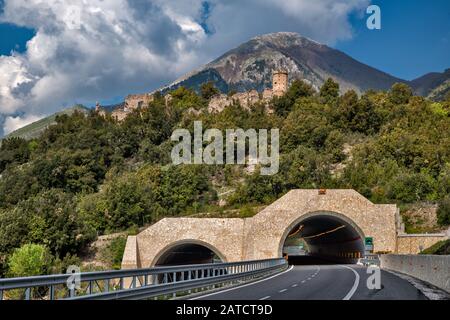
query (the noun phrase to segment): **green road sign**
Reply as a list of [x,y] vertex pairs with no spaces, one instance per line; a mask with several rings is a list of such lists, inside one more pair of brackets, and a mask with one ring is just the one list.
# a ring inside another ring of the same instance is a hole
[[372,246],[373,246],[373,237],[365,237],[365,245]]
[[365,251],[366,253],[370,253],[373,252],[373,237],[365,237]]

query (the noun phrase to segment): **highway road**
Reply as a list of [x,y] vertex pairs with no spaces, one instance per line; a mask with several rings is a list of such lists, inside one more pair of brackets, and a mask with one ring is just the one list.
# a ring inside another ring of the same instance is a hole
[[291,266],[285,271],[257,281],[250,283],[193,298],[193,300],[351,300],[390,300],[394,299],[411,300],[427,300],[423,294],[407,281],[385,271],[381,270],[381,289],[368,289],[366,283],[370,274],[367,274],[367,268],[359,265],[299,265]]

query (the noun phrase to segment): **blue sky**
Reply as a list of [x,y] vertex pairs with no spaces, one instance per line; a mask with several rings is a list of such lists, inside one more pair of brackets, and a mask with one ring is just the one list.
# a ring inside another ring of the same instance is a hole
[[35,30],[22,27],[7,23],[2,23],[4,24],[0,24],[0,40],[1,38],[0,47],[0,55],[10,55],[11,51],[13,50],[21,53],[25,51],[26,47],[26,42],[32,38],[35,34]]
[[369,65],[403,79],[411,80],[426,73],[433,71],[441,72],[445,69],[450,67],[450,0],[414,0],[408,1],[385,0],[372,2],[381,8],[382,18],[382,30],[368,30],[358,17],[351,15],[351,20],[354,31],[354,37],[349,41],[340,41],[335,47],[348,54],[354,58]]
[[[450,67],[450,0],[444,0],[245,0],[107,0],[72,0],[68,2],[53,0],[0,0],[0,136],[47,115],[78,103],[93,107],[97,101],[104,105],[120,102],[127,94],[149,92],[169,83],[184,74],[210,61],[255,36],[267,33],[283,31],[295,32],[340,50],[362,62],[400,78],[410,80],[433,71],[441,72]],[[371,3],[381,6],[382,30],[370,30],[366,28],[366,8]]]
[[[379,5],[382,11],[382,30],[367,30],[365,23],[366,17],[359,14],[352,14],[349,18],[353,29],[354,35],[352,39],[337,42],[334,47],[348,54],[357,60],[401,78],[411,80],[428,72],[435,71],[439,72],[450,67],[450,0],[419,0],[403,1],[382,0],[371,3]],[[21,27],[8,23],[1,23],[0,28],[0,55],[9,55],[12,50],[23,52],[26,48],[26,42],[36,34],[33,29]],[[199,21],[206,32],[212,32],[205,22],[210,13],[210,6],[205,0],[203,3],[204,11]]]

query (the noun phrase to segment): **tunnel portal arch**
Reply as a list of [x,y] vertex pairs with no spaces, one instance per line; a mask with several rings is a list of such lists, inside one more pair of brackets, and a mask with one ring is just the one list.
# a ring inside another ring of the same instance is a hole
[[[337,212],[329,211],[315,211],[301,215],[289,224],[285,229],[280,239],[278,249],[278,256],[281,257],[289,254],[284,251],[286,244],[289,240],[301,240],[307,244],[307,250],[308,254],[336,261],[347,262],[355,262],[357,258],[361,257],[364,252],[364,241],[365,235],[361,228],[351,219],[345,215]],[[297,252],[289,253],[294,256],[302,253]]]
[[[122,268],[142,268],[151,267],[158,263],[164,253],[178,245],[195,244],[203,246],[216,253],[223,262],[230,262],[276,258],[282,256],[284,241],[293,228],[305,221],[317,227],[320,222],[331,227],[338,223],[345,224],[347,229],[362,240],[357,243],[361,244],[365,237],[373,237],[373,252],[393,253],[397,251],[397,245],[398,227],[401,223],[398,207],[394,204],[375,204],[354,190],[348,189],[332,189],[328,190],[308,189],[296,189],[290,191],[252,217],[246,218],[203,218],[191,217],[165,218],[150,226],[135,236],[129,236],[122,262]],[[310,244],[314,245],[319,243],[311,239]],[[362,251],[360,246],[356,251]]]
[[[208,263],[212,261],[201,261],[205,258],[206,251],[209,251],[215,255],[222,262],[227,262],[225,255],[221,253],[219,249],[212,245],[204,241],[196,239],[183,239],[171,243],[159,251],[155,256],[151,264],[151,267],[165,265],[178,265],[185,264]],[[195,251],[191,261],[187,259],[182,263],[178,263],[176,258],[169,256],[175,251],[180,253],[180,251],[189,252]],[[194,259],[198,259],[198,262],[191,263]]]

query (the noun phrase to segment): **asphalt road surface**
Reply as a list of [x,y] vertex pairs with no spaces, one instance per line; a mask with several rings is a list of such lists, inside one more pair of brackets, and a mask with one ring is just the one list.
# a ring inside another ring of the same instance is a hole
[[407,281],[387,272],[381,270],[381,289],[367,289],[367,279],[371,274],[367,274],[367,268],[359,265],[299,265],[291,266],[285,271],[254,282],[193,298],[193,300],[350,300],[387,300],[427,300],[423,294]]

